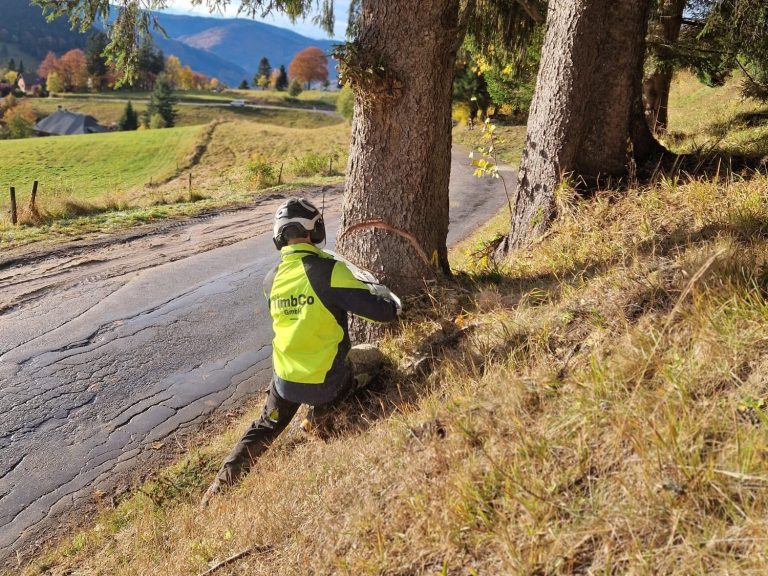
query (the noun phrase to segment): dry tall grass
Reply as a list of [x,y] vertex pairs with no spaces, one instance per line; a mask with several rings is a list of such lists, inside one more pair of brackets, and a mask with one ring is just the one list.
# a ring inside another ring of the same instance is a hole
[[247,549],[251,552],[220,571],[225,574],[727,574],[764,574],[768,568],[768,314],[767,275],[768,177],[755,176],[743,181],[663,183],[647,189],[601,195],[575,203],[547,238],[531,249],[517,252],[498,269],[469,270],[457,284],[436,289],[432,307],[413,310],[403,331],[383,345],[396,364],[446,317],[472,331],[442,358],[430,377],[410,380],[395,369],[384,385],[349,408],[349,427],[330,442],[289,434],[261,459],[246,482],[202,512],[196,507],[203,488],[246,420],[173,468],[49,556],[37,560],[25,574],[198,574],[215,562]]

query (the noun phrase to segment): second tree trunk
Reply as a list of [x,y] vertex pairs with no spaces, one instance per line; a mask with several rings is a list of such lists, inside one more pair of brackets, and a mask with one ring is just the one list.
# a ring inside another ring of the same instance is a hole
[[642,100],[642,79],[649,4],[648,0],[552,0],[549,7],[547,30],[536,89],[530,115],[510,233],[501,250],[527,243],[545,231],[556,214],[556,193],[563,180],[575,182],[586,180],[591,184],[602,179],[625,176],[630,166],[645,160],[659,147],[645,122]]

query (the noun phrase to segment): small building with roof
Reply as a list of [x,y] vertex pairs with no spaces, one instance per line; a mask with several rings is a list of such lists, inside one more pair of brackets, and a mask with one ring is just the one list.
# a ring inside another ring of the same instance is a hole
[[69,111],[61,108],[58,111],[41,120],[36,124],[34,129],[37,134],[43,136],[85,134],[109,132],[108,128],[98,124],[98,122],[94,117]]
[[45,80],[41,78],[37,75],[32,73],[24,73],[19,76],[17,82],[18,88],[26,94],[29,95],[36,95],[45,90]]

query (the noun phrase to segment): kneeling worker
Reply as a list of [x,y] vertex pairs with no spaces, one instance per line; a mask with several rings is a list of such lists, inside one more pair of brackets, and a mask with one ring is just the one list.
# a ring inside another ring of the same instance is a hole
[[252,424],[225,460],[216,478],[206,493],[201,504],[206,505],[222,486],[235,484],[248,472],[254,461],[286,427],[302,404],[311,405],[309,421],[319,424],[332,415],[334,411],[359,385],[353,371],[350,339],[348,329],[348,312],[378,322],[394,321],[402,309],[399,299],[384,286],[366,284],[355,278],[345,263],[336,260],[315,245],[325,242],[325,228],[321,213],[308,200],[293,198],[282,204],[276,212],[273,239],[281,254],[281,263],[264,279],[264,293],[269,303],[274,333],[273,346],[273,377],[267,401],[260,419]]

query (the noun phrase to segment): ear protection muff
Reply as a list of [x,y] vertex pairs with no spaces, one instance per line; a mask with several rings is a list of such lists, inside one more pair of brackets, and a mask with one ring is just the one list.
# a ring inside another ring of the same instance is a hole
[[312,203],[303,198],[291,198],[282,204],[278,209],[275,215],[273,234],[273,241],[278,251],[286,246],[291,239],[303,237],[309,233],[310,241],[314,244],[322,244],[326,238],[326,231],[322,215]]
[[280,250],[288,244],[288,241],[294,238],[305,236],[307,231],[299,224],[287,224],[280,229],[277,236],[272,238],[277,249]]
[[310,239],[312,243],[316,245],[324,243],[326,239],[326,231],[322,215],[321,215],[310,234]]

